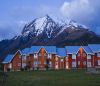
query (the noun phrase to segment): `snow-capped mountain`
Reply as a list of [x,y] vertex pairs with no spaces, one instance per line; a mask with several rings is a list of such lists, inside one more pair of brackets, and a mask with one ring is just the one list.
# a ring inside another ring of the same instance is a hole
[[34,35],[34,37],[36,37],[43,33],[44,32],[48,38],[51,38],[53,33],[54,32],[58,29],[59,29],[60,26],[51,18],[47,15],[41,18],[38,18],[34,20],[30,23],[25,25],[24,30],[23,28],[22,35],[25,36],[26,36],[30,34]]
[[60,47],[68,45],[87,45],[89,43],[100,43],[100,37],[95,34],[94,32],[90,31],[89,30],[87,27],[76,22],[71,20],[61,21],[63,20],[59,21],[51,18],[50,16],[46,15],[46,16],[39,18],[34,19],[33,21],[25,25],[22,31],[21,35],[17,36],[16,35],[13,39],[9,40],[4,40],[0,42],[0,57],[2,57],[2,58],[9,53],[11,53],[15,52],[19,49],[22,49],[27,47],[31,47],[33,45],[55,45]]
[[63,21],[63,24],[61,21],[60,23],[56,21],[55,21],[50,17],[47,15],[41,18],[38,18],[34,20],[28,24],[27,23],[23,29],[22,34],[23,36],[27,36],[31,34],[33,37],[36,37],[42,34],[46,34],[44,35],[48,38],[54,38],[65,30],[65,29],[68,30],[69,33],[73,32],[73,31],[82,29],[86,29],[88,28],[83,25],[79,24],[74,21],[71,20],[66,22]]

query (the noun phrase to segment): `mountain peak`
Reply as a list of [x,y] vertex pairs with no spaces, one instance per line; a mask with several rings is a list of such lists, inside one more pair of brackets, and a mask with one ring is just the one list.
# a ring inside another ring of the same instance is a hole
[[41,35],[44,34],[46,34],[44,35],[48,38],[52,38],[56,36],[54,35],[57,35],[57,33],[61,33],[66,29],[68,30],[66,31],[74,32],[72,31],[83,29],[87,29],[85,26],[78,23],[75,22],[77,21],[70,20],[66,20],[68,21],[64,23],[63,21],[63,23],[59,23],[55,21],[47,14],[48,15],[46,15],[43,17],[37,18],[33,20],[33,21],[28,24],[26,24],[22,32],[22,36],[26,36],[25,37],[31,34],[32,36],[36,37],[41,34]]
[[[55,22],[49,15],[45,15],[44,17],[37,18],[27,25],[26,24],[22,32],[22,35],[25,36],[29,35],[30,33],[33,34],[35,35],[33,36],[38,36],[40,34],[44,32],[46,32],[46,33],[49,39],[51,36],[51,32],[53,31],[54,27],[56,27],[57,26]],[[50,33],[50,34],[49,35],[49,33]]]

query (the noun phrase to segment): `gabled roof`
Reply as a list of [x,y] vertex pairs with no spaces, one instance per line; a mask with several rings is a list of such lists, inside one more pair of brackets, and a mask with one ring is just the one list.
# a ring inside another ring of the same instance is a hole
[[91,44],[87,45],[89,46],[91,50],[95,53],[100,52],[100,44]]
[[82,47],[87,54],[93,54],[92,50],[88,47],[90,46],[82,46]]
[[25,55],[30,53],[30,48],[26,48],[22,50],[21,49],[21,53]]
[[77,53],[81,46],[65,46],[65,48],[67,52],[67,54],[77,54]]
[[44,48],[48,54],[49,53],[56,54],[56,46],[32,46],[30,49],[31,54],[32,53],[35,52],[33,53],[38,53],[41,48]]
[[14,56],[9,54],[4,60],[2,63],[5,64],[6,63],[10,63],[12,60]]
[[65,48],[57,48],[57,55],[61,57],[63,57],[67,56],[67,52],[66,52]]
[[65,46],[66,51],[67,49],[67,54],[77,54],[80,48],[83,48],[84,50],[87,54],[92,54],[93,53],[91,49],[87,46]]

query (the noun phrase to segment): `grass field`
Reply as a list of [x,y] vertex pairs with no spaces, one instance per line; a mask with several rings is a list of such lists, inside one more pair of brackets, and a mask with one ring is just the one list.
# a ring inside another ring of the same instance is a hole
[[15,72],[10,72],[8,73],[8,77],[7,81],[6,86],[100,86],[100,75],[90,75],[86,74],[84,70],[61,70],[59,71],[31,71]]

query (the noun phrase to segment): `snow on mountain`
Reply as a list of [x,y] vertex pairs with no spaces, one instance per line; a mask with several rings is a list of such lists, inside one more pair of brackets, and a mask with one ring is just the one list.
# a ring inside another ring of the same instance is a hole
[[33,35],[33,33],[37,36],[44,32],[45,30],[45,32],[48,37],[49,38],[50,38],[52,33],[54,29],[57,25],[52,19],[53,18],[51,18],[47,15],[45,16],[44,17],[35,19],[35,20],[28,24],[26,24],[22,32],[22,35],[25,36],[29,35],[29,33],[32,33]]
[[24,30],[23,28],[22,35],[25,36],[29,36],[27,35],[32,34],[37,37],[38,36],[41,34],[43,34],[43,33],[47,35],[44,35],[48,37],[46,38],[51,38],[55,36],[55,37],[61,33],[66,29],[68,29],[70,33],[71,32],[75,30],[84,29],[82,28],[87,29],[87,27],[78,23],[76,23],[76,22],[69,19],[66,20],[66,21],[57,19],[53,20],[52,18],[47,15],[46,16],[39,18],[38,18],[34,20],[30,23],[25,25]]

